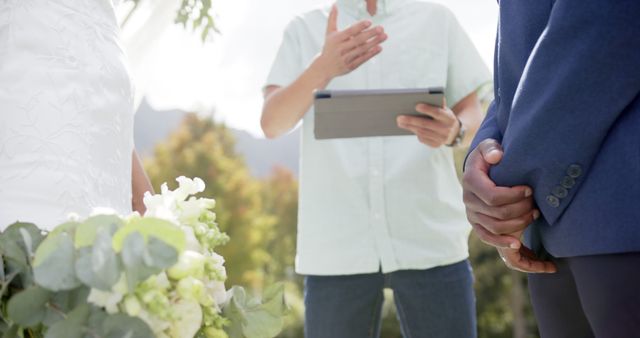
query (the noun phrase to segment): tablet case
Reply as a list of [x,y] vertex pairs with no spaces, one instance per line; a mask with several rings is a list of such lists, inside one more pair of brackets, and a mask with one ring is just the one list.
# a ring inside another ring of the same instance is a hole
[[315,138],[320,139],[386,136],[414,135],[410,132],[397,127],[396,117],[400,115],[411,115],[430,118],[415,111],[415,106],[419,103],[425,103],[441,107],[445,90],[441,87],[434,88],[379,90],[325,90],[316,92],[314,101],[315,109]]

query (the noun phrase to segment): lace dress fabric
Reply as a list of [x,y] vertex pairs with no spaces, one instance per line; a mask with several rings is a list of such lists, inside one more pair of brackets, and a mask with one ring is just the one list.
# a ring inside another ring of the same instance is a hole
[[48,230],[66,220],[69,213],[87,216],[95,206],[110,208],[122,214],[131,212],[131,156],[133,148],[133,100],[131,84],[125,61],[125,56],[118,40],[119,30],[111,0],[0,0],[0,230],[16,221],[32,222]]

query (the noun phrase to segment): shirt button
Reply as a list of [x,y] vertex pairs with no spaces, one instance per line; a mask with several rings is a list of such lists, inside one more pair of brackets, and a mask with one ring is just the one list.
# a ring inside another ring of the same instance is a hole
[[372,171],[372,175],[376,177],[378,177],[380,175],[380,171],[377,169],[373,169]]
[[575,184],[576,183],[574,178],[569,176],[565,176],[562,181],[561,184],[564,188],[569,189],[571,189]]
[[559,198],[563,198],[567,196],[568,194],[568,193],[567,189],[561,186],[557,186],[553,188],[552,193],[555,196]]
[[374,216],[375,219],[379,219],[381,218],[381,214],[379,212],[375,212],[373,216]]
[[573,164],[568,167],[567,172],[568,176],[572,177],[573,178],[578,178],[582,173],[582,168],[580,165],[576,164]]
[[556,208],[558,207],[560,203],[559,199],[555,196],[551,195],[549,195],[546,197],[546,201],[548,205],[554,208]]

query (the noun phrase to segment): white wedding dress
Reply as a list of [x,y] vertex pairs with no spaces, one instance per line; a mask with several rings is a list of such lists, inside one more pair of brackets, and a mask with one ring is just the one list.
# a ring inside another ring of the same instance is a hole
[[131,159],[133,147],[133,98],[130,78],[125,63],[125,56],[118,40],[119,31],[112,0],[0,0],[0,230],[17,221],[32,222],[47,230],[66,220],[69,213],[87,216],[95,206],[110,208],[122,214],[131,213]]

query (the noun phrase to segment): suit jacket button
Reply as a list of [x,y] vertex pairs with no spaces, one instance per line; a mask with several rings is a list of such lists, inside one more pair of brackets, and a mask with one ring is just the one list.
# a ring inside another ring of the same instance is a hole
[[580,165],[576,164],[573,164],[568,167],[567,172],[568,176],[572,177],[573,178],[578,178],[582,173],[582,168]]
[[566,176],[562,179],[561,186],[567,189],[571,189],[575,184],[576,183],[574,178],[569,176]]
[[551,195],[549,195],[546,197],[546,201],[548,205],[554,208],[556,208],[558,207],[560,203],[559,199],[555,196]]
[[560,199],[566,197],[568,194],[568,190],[565,188],[561,186],[557,186],[553,188],[552,193],[555,196]]

